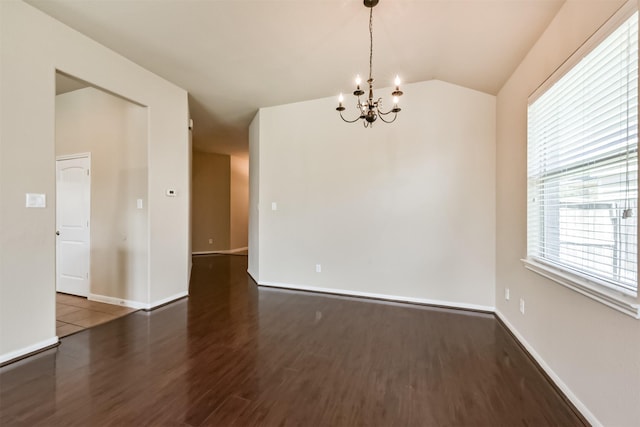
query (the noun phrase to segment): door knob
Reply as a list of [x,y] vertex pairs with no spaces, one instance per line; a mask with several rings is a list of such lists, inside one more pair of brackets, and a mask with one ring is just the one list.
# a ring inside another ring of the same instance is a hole
[[60,232],[58,231],[56,231],[56,235],[59,236],[60,234]]

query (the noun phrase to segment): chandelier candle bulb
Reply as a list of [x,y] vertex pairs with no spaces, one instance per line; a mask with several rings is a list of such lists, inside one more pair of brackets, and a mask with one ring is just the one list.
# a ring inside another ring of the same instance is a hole
[[400,85],[401,81],[398,75],[397,75],[394,82],[395,84],[395,89],[392,93],[392,97],[393,96],[396,98],[402,95],[403,93],[400,89]]
[[391,111],[392,112],[397,114],[397,113],[401,111],[401,108],[398,107],[399,99],[398,95],[393,97],[393,102],[394,106]]
[[337,108],[335,109],[340,112],[341,112],[345,110],[345,108],[343,105],[344,98],[342,93],[340,93],[338,98],[339,102],[339,104]]
[[362,81],[360,76],[359,73],[356,77],[355,81],[356,83],[356,90],[353,92],[354,96],[360,97],[360,96],[364,94],[364,93],[363,89],[362,91],[360,85]]

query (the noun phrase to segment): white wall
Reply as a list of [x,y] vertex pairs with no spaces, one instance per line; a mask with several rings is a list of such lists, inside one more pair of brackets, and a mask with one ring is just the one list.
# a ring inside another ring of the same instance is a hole
[[251,122],[249,129],[249,200],[248,243],[248,273],[257,281],[259,277],[259,270],[260,250],[259,246],[260,238],[259,228],[260,214],[259,210],[260,200],[260,117],[260,110]]
[[[188,110],[186,92],[22,2],[7,0],[0,3],[0,201],[0,362],[56,342],[55,331],[55,154],[54,150],[55,126],[55,69],[59,70],[146,106],[149,112],[148,170],[149,210],[149,284],[146,302],[151,306],[187,293],[190,250],[188,236],[189,227]],[[46,193],[48,204],[45,209],[26,209],[24,205],[26,192]],[[171,198],[164,196],[167,188],[175,188],[179,196]]]
[[[254,245],[250,245],[250,270],[259,283],[388,297],[396,299],[424,301],[456,306],[492,309],[494,304],[495,230],[495,97],[440,81],[429,81],[405,86],[401,114],[394,124],[376,123],[372,129],[364,129],[361,124],[346,124],[337,116],[335,98],[260,109],[259,138],[251,131],[250,143],[252,159],[251,174],[259,173],[259,187],[256,192],[253,178],[250,215],[259,210],[259,272],[255,272]],[[322,273],[315,273],[315,264],[322,264]],[[277,203],[277,211],[271,209],[272,201]]]
[[[148,235],[147,184],[148,169],[147,160],[147,109],[94,88],[85,88],[56,96],[56,137],[55,152],[56,156],[89,152],[91,156],[91,251],[90,298],[112,298],[116,300],[127,300],[144,305],[147,298],[148,276]],[[142,210],[137,208],[137,199],[143,200]]]
[[[526,270],[519,259],[526,257],[526,200],[527,188],[526,175],[527,97],[621,5],[623,1],[597,1],[589,2],[567,1],[552,23],[501,90],[497,99],[497,267],[496,305],[498,312],[522,338],[554,374],[565,391],[592,423],[613,426],[640,426],[640,322]],[[525,298],[527,314],[521,315],[518,310],[519,297]],[[504,300],[504,287],[509,287],[511,291],[510,302]]]

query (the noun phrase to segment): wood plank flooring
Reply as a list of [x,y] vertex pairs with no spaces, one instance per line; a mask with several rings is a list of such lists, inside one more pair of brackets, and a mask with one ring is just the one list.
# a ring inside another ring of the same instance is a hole
[[246,275],[247,259],[241,256],[206,256],[194,258],[190,297],[149,313],[141,311],[64,338],[56,348],[0,369],[0,426],[159,426],[574,426],[582,423],[492,315],[260,288]]

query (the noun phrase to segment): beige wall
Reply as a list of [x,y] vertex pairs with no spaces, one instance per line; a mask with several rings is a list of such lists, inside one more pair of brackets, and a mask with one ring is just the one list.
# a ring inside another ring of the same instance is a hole
[[[558,383],[594,425],[635,426],[640,424],[640,321],[634,319],[525,269],[520,259],[526,257],[527,164],[527,97],[606,20],[623,2],[619,1],[567,1],[552,23],[501,90],[497,98],[497,264],[496,309],[550,371]],[[525,315],[520,314],[517,303],[524,297],[526,305]],[[511,299],[505,302],[503,290],[510,287]]]
[[[144,304],[151,307],[187,294],[191,248],[189,244],[189,179],[188,108],[186,91],[155,75],[19,0],[0,1],[0,196],[0,337],[0,363],[57,342],[55,327],[55,69],[59,70],[148,107],[148,212],[149,216],[148,257],[148,282]],[[43,209],[25,209],[25,193],[44,193],[47,198],[47,207]],[[177,196],[168,198],[165,194],[167,188],[175,188]]]
[[[93,88],[87,88],[56,96],[56,156],[89,152],[91,156],[91,249],[90,298],[106,297],[143,303],[146,299],[148,259],[147,162],[147,112],[145,108]],[[137,208],[137,199],[143,200],[142,210]]]
[[[495,97],[441,81],[430,81],[406,85],[402,103],[403,111],[394,124],[375,123],[372,129],[364,129],[361,124],[344,124],[335,111],[335,97],[261,109],[250,130],[251,176],[251,227],[249,259],[250,272],[261,284],[312,289],[493,310],[495,295]],[[390,94],[390,89],[380,89],[381,96]],[[316,264],[321,264],[321,273],[316,273]]]
[[[192,172],[193,200],[192,220],[193,224],[193,253],[246,250],[248,245],[248,207],[249,203],[248,158],[244,157],[194,151],[193,168]],[[209,243],[209,239],[213,239],[213,243]]]
[[230,249],[233,250],[247,248],[248,244],[248,219],[249,197],[249,169],[248,157],[231,156],[230,161]]
[[[228,250],[230,242],[230,156],[226,155],[193,151],[192,187],[193,194],[192,211],[193,234],[192,241],[194,253]],[[210,238],[213,242],[209,243]]]

